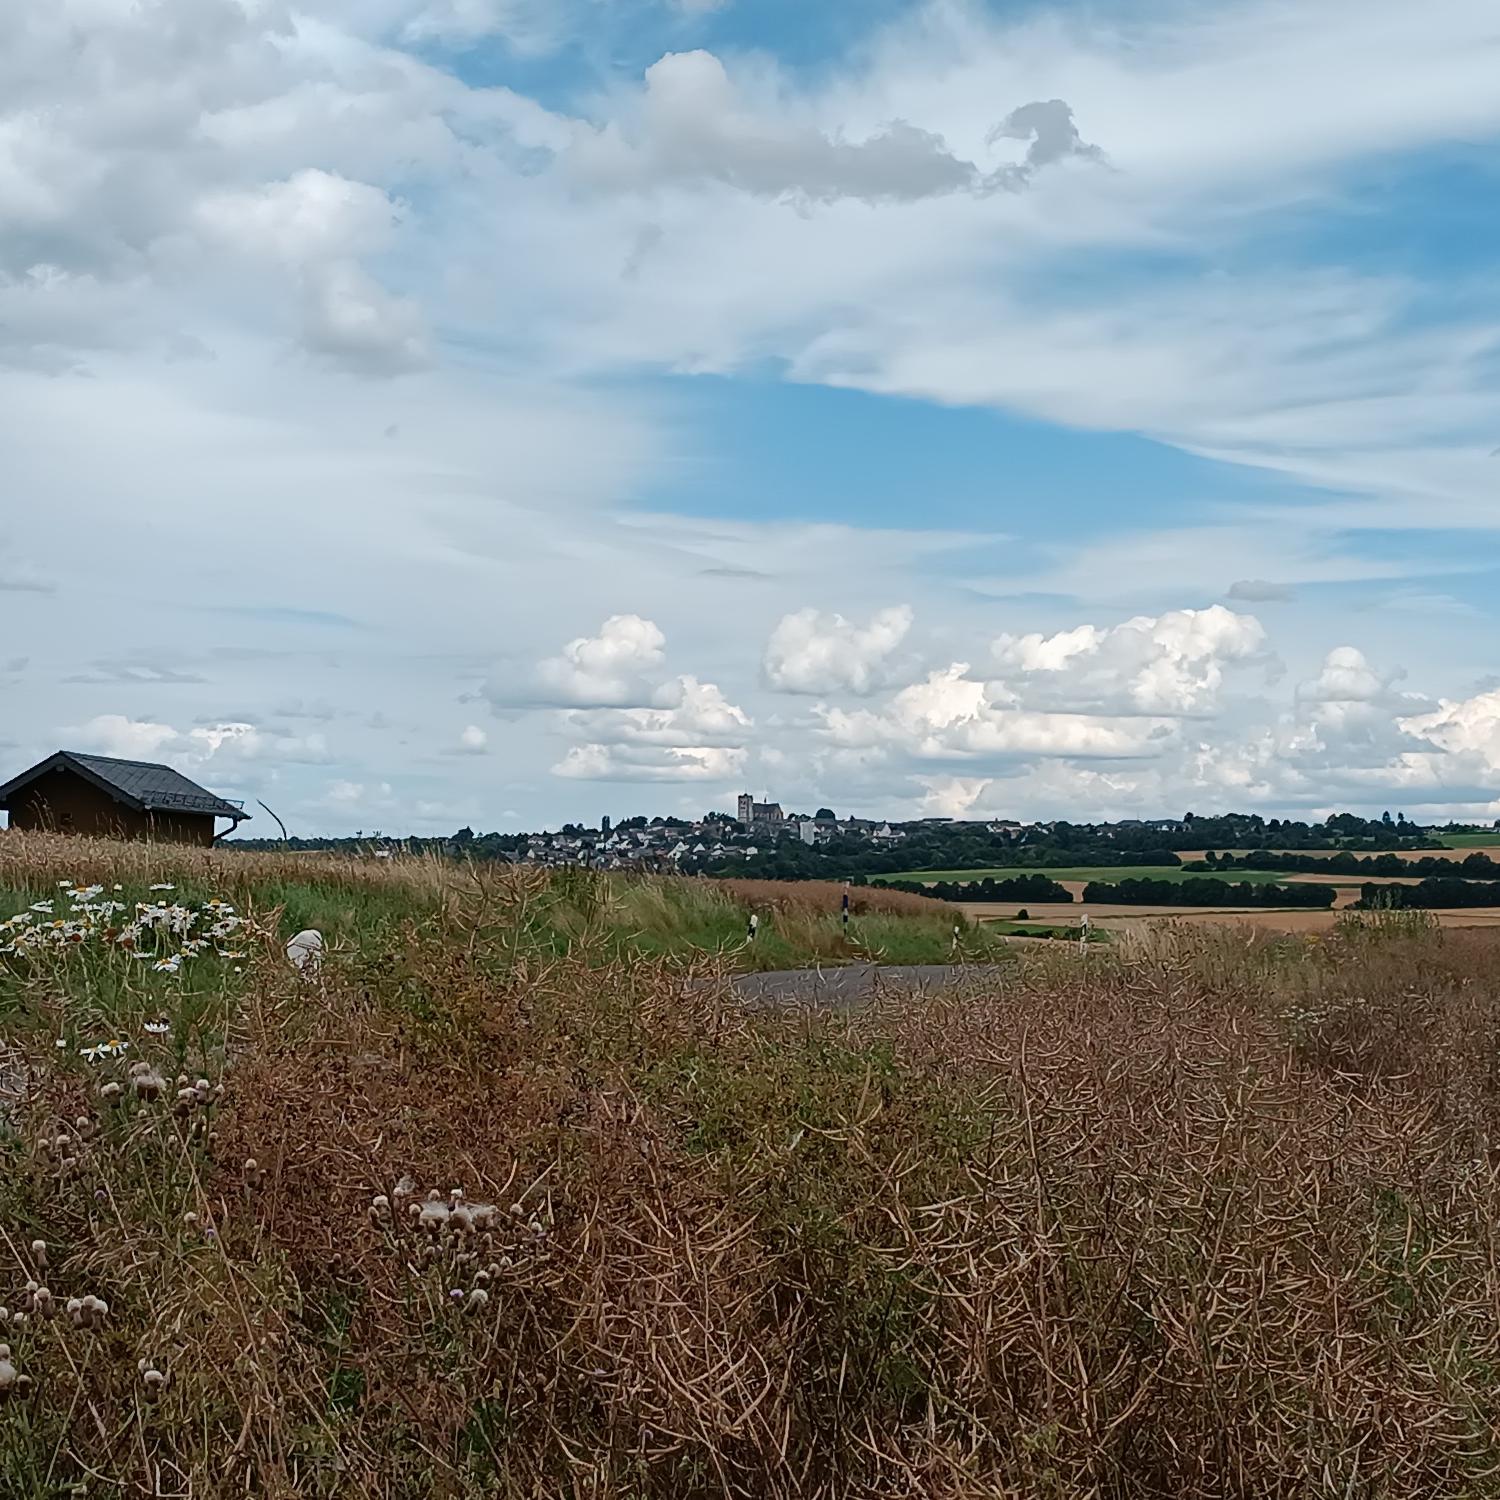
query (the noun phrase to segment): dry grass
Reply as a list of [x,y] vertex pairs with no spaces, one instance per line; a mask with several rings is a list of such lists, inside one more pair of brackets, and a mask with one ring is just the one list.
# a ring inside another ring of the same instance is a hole
[[[41,1498],[75,1483],[129,1495],[660,1497],[1487,1496],[1500,1488],[1500,991],[1489,945],[1409,920],[1350,921],[1321,942],[1191,928],[1143,935],[1131,952],[1029,950],[1013,981],[859,1015],[748,1014],[681,965],[619,960],[589,931],[566,953],[525,940],[535,888],[496,885],[377,948],[349,947],[309,981],[290,972],[270,937],[245,966],[223,1037],[173,1032],[160,1061],[226,1085],[220,1103],[105,1103],[99,1080],[48,1042],[73,1004],[66,968],[9,979],[9,1125],[0,1190],[0,1290],[13,1310],[29,1277],[61,1299],[97,1293],[111,1308],[98,1329],[37,1315],[5,1336],[32,1390],[0,1404],[0,1494]],[[474,1227],[416,1223],[427,1191],[497,1206]],[[72,1167],[36,1143],[67,1130]],[[167,1377],[152,1400],[138,1360]]]
[[346,856],[331,852],[302,853],[237,850],[226,845],[212,848],[73,837],[11,829],[0,831],[0,885],[33,884],[50,889],[58,880],[107,875],[124,884],[149,885],[167,871],[175,878],[242,895],[283,884],[314,882],[333,889],[391,889],[414,893],[441,893],[463,882],[463,866],[422,855],[383,859]]
[[[711,882],[739,902],[756,908],[828,914],[840,911],[845,888],[839,882],[819,881],[783,882],[747,879],[724,879]],[[856,915],[868,914],[945,917],[951,922],[955,907],[932,898],[872,885],[848,889],[851,911]]]

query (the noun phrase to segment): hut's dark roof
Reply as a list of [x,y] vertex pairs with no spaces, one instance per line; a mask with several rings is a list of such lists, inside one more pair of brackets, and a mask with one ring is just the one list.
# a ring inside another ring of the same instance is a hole
[[169,766],[61,750],[0,787],[0,807],[8,806],[10,798],[36,779],[59,766],[73,770],[122,803],[143,811],[176,811],[230,818],[237,822],[248,818],[241,806],[216,796]]

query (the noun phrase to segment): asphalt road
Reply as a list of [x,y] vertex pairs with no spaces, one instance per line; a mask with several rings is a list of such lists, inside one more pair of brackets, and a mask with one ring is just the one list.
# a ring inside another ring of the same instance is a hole
[[845,1006],[869,999],[877,995],[929,993],[978,980],[996,978],[1006,971],[999,965],[960,965],[882,966],[864,964],[839,967],[753,973],[736,976],[732,982],[737,993],[747,1000],[760,1003],[793,1002]]

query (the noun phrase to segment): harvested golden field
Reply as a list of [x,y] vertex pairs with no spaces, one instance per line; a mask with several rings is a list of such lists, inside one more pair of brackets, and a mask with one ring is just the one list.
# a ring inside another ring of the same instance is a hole
[[[1422,848],[1404,849],[1399,852],[1401,858],[1418,859],[1424,857],[1451,858],[1461,858],[1471,853],[1500,854],[1500,841],[1495,846],[1475,848],[1465,847],[1458,851],[1452,847],[1436,844]],[[1349,851],[1338,849],[1249,850],[1236,848],[1229,850],[1216,850],[1215,853],[1232,853],[1239,855],[1258,852],[1293,853],[1314,858],[1331,858]],[[1180,851],[1177,856],[1183,864],[1205,860],[1208,851],[1204,850]],[[1363,852],[1359,852],[1359,857],[1366,857]]]
[[[574,890],[575,928],[539,922],[555,878],[472,872],[450,893],[442,871],[332,871],[326,918],[340,923],[320,965],[293,969],[284,942],[312,900],[277,865],[242,869],[239,899],[203,895],[196,855],[75,846],[67,886],[29,903],[0,960],[0,1295],[0,1495],[533,1498],[1125,1496],[1486,1496],[1500,1471],[1500,984],[1491,940],[1405,915],[1346,920],[1320,941],[1184,924],[1090,950],[1032,945],[937,992],[836,1014],[740,1005],[715,959],[622,953]],[[0,886],[36,880],[4,843]]]
[[[1026,908],[1031,922],[1040,926],[1076,926],[1085,912],[1095,926],[1106,930],[1179,924],[1213,927],[1251,927],[1272,933],[1314,933],[1332,931],[1346,915],[1358,915],[1351,910],[1360,895],[1357,890],[1342,891],[1331,911],[1148,906],[1103,904],[1029,903]],[[1430,911],[1433,922],[1446,930],[1485,930],[1500,926],[1500,908],[1456,908]],[[956,903],[958,909],[975,924],[999,923],[1014,924],[1018,907],[1016,903]]]

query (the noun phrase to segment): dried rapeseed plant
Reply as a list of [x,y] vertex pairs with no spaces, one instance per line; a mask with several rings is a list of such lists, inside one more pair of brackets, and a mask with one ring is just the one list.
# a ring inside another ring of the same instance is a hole
[[54,1136],[40,1138],[37,1143],[36,1152],[43,1162],[55,1164],[60,1172],[65,1172],[77,1165],[77,1156],[73,1150],[74,1142],[64,1131]]
[[169,1376],[157,1366],[156,1362],[143,1357],[138,1362],[138,1369],[142,1377],[147,1399],[154,1402],[159,1398],[169,1381]]
[[30,1378],[19,1373],[12,1360],[12,1353],[9,1345],[0,1343],[0,1401],[6,1400],[13,1396],[24,1396],[29,1391],[31,1384]]
[[109,1312],[109,1305],[105,1300],[92,1294],[82,1298],[69,1298],[66,1309],[73,1326],[92,1329],[101,1326]]
[[155,1103],[164,1096],[167,1086],[165,1080],[159,1072],[149,1064],[139,1062],[131,1066],[130,1073],[130,1085],[136,1099],[144,1103]]
[[54,1299],[49,1289],[32,1278],[27,1282],[22,1296],[20,1309],[12,1317],[12,1321],[33,1313],[40,1317],[49,1317],[54,1310]]

